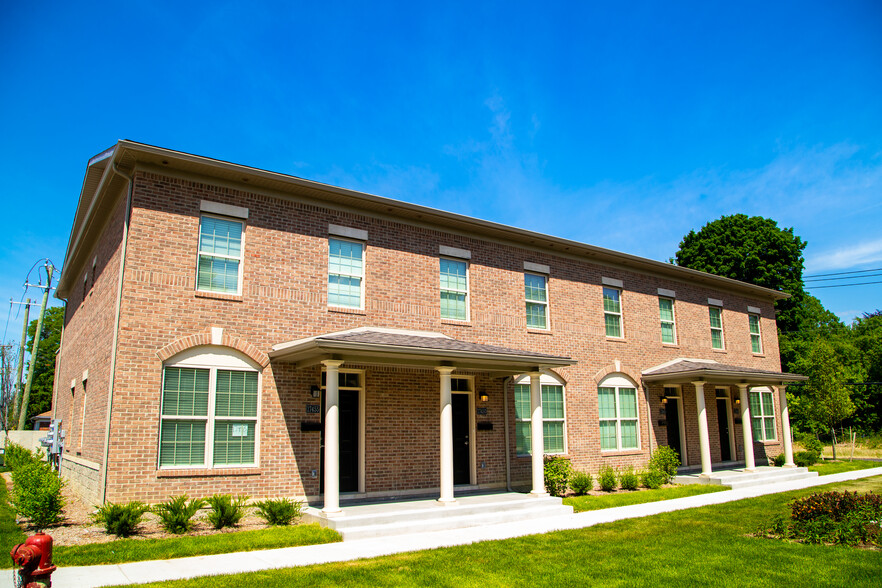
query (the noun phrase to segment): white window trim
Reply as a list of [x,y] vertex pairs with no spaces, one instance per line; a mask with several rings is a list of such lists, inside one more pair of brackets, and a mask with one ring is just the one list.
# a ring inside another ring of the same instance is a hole
[[[440,311],[441,292],[455,292],[465,294],[465,319],[461,319],[441,316],[441,320],[464,322],[470,322],[470,263],[469,258],[445,256],[440,256],[438,265],[439,293],[438,301]],[[446,289],[440,288],[440,279],[441,275],[440,262],[441,259],[445,259],[465,265],[466,290]]]
[[[762,330],[761,325],[761,318],[758,314],[750,313],[748,316],[748,324],[751,342],[751,351],[755,354],[762,354],[763,352]],[[756,318],[757,331],[755,333],[752,328],[751,321],[752,316]],[[753,349],[753,342],[755,336],[759,344],[759,350],[757,351]]]
[[[753,429],[753,421],[760,418],[760,427],[759,432],[761,438],[756,438],[754,440],[760,442],[777,442],[777,421],[778,417],[775,411],[775,394],[769,387],[751,388],[748,393],[748,402],[750,407],[750,394],[758,394],[761,408],[761,414],[757,415],[751,408],[751,430],[755,437],[756,433]],[[773,425],[774,437],[770,438],[766,438],[765,433],[764,419],[772,419]],[[766,413],[767,404],[763,399],[763,394],[769,394],[772,411],[770,415]]]
[[[243,276],[245,252],[245,242],[246,224],[244,219],[201,212],[197,240],[196,281],[196,290],[200,292],[241,296],[243,289]],[[214,218],[229,222],[239,223],[242,227],[240,249],[240,256],[238,257],[212,253],[206,253],[206,257],[213,257],[238,260],[237,289],[235,293],[225,292],[218,292],[214,290],[203,290],[199,288],[199,259],[202,255],[201,246],[201,230],[203,218]]]
[[[605,337],[613,339],[624,339],[625,337],[623,314],[623,289],[619,287],[609,286],[607,285],[602,287],[602,297],[601,299],[604,317],[604,333]],[[607,290],[607,289],[616,291],[618,292],[619,312],[606,311],[603,301],[603,291]],[[618,316],[619,320],[620,334],[617,336],[606,334],[606,316],[608,315]]]
[[545,307],[545,327],[540,327],[527,325],[527,328],[538,330],[550,330],[550,308],[549,281],[548,276],[537,272],[524,271],[525,278],[528,275],[536,276],[544,280],[545,301],[532,300],[526,297],[526,289],[525,292],[525,314],[529,304],[541,305]]
[[[609,374],[597,387],[598,409],[600,388],[615,388],[616,412],[615,418],[607,418],[599,417],[598,423],[604,421],[615,421],[616,425],[616,448],[603,449],[601,440],[601,452],[613,453],[611,452],[640,451],[642,447],[640,412],[640,387],[621,374]],[[635,389],[635,408],[636,414],[633,419],[629,418],[625,419],[621,416],[620,390],[624,388]],[[621,424],[621,420],[634,420],[636,424],[636,447],[630,447],[626,448],[622,447]]]
[[[708,305],[709,313],[709,324],[711,332],[711,348],[716,351],[722,351],[726,350],[726,346],[724,330],[725,327],[723,319],[723,309],[721,306],[713,305]],[[719,311],[720,323],[720,328],[714,327],[710,321],[710,313],[713,308]],[[713,331],[719,331],[720,337],[721,347],[718,348],[713,346]]]
[[[550,418],[546,417],[543,409],[543,422],[563,422],[563,452],[544,453],[544,431],[543,434],[543,454],[548,455],[564,455],[568,454],[568,438],[566,388],[566,383],[560,379],[551,374],[543,373],[540,377],[540,396],[542,386],[560,386],[562,390],[563,412],[564,410],[563,418]],[[531,383],[530,375],[524,374],[514,379],[514,385],[525,385],[529,387]],[[524,422],[532,424],[531,415],[519,419],[515,412],[515,423]],[[526,457],[532,455],[532,451],[528,453],[515,453],[519,457]],[[515,424],[515,432],[517,425]]]
[[[336,308],[360,310],[364,310],[365,304],[365,279],[367,260],[367,251],[366,242],[353,239],[342,238],[338,236],[330,236],[328,239],[328,254],[327,258],[328,266],[326,285],[328,304],[329,308]],[[362,269],[361,274],[331,273],[330,268],[331,253],[330,252],[330,244],[332,240],[353,243],[360,245],[362,249]],[[350,306],[343,306],[330,303],[330,296],[328,288],[330,284],[330,276],[335,275],[350,277],[356,277],[360,279],[359,303],[358,307]]]
[[[160,393],[160,426],[157,432],[156,451],[156,467],[161,470],[226,469],[256,468],[260,466],[260,447],[262,374],[260,370],[227,349],[209,348],[201,348],[202,354],[192,350],[184,351],[163,364]],[[189,416],[163,415],[162,405],[166,368],[192,368],[209,370],[209,387],[207,416]],[[206,422],[204,464],[174,465],[160,465],[162,421],[173,421]],[[253,372],[258,375],[256,417],[231,417],[225,416],[218,418],[215,414],[217,370],[228,371]],[[255,452],[253,464],[213,465],[214,435],[215,420],[251,422],[255,422]]]
[[659,295],[659,300],[669,300],[671,304],[672,321],[667,321],[661,318],[661,307],[660,310],[660,324],[671,323],[673,334],[673,342],[665,342],[663,339],[663,330],[662,333],[662,343],[666,345],[675,345],[678,343],[676,323],[676,318],[675,299],[671,297]]

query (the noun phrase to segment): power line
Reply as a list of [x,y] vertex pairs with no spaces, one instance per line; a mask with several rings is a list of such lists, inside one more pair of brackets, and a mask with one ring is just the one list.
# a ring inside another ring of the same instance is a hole
[[844,275],[849,274],[864,273],[876,271],[882,271],[882,268],[874,268],[872,269],[851,271],[834,273],[818,274],[803,276],[803,278],[811,278],[831,276]]
[[815,286],[806,286],[807,289],[837,288],[843,287],[856,286],[868,285],[875,284],[882,284],[882,281],[875,281],[871,282],[860,283],[844,284],[837,285]]
[[862,279],[870,277],[882,276],[882,273],[878,273],[874,274],[870,274],[857,276],[845,276],[825,278],[815,278],[803,280],[806,282],[829,281],[832,281],[854,279]]

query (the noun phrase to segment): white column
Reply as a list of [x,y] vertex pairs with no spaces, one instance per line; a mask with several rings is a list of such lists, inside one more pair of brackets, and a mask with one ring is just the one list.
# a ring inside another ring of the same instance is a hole
[[342,516],[343,513],[339,505],[339,388],[339,368],[343,361],[335,360],[323,360],[326,370],[324,461],[324,507],[322,511],[326,517],[333,517]]
[[543,416],[541,398],[540,372],[529,372],[531,387],[531,403],[532,407],[531,422],[532,473],[532,487],[531,496],[538,497],[545,497],[549,495],[545,488],[544,475],[544,443]]
[[454,369],[453,367],[436,367],[440,375],[440,496],[438,501],[443,504],[450,504],[455,502],[454,494],[453,435],[453,426],[451,396],[451,374]]
[[780,415],[782,426],[782,432],[784,444],[785,461],[784,468],[795,468],[796,466],[793,460],[793,452],[791,434],[791,430],[789,420],[789,411],[786,396],[786,386],[783,385],[778,387],[780,402]]
[[711,456],[709,442],[709,433],[704,393],[704,382],[691,382],[695,387],[698,416],[699,434],[701,462],[702,472],[700,477],[710,477],[712,472],[711,461]]
[[741,411],[742,432],[744,445],[745,467],[747,471],[755,471],[755,463],[752,432],[752,419],[749,406],[748,384],[739,384]]

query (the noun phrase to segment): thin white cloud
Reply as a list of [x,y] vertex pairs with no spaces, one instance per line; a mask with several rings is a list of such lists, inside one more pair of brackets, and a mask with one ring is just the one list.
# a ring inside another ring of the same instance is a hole
[[808,260],[806,265],[812,272],[839,269],[846,269],[868,264],[875,264],[882,263],[882,238],[871,241],[851,244],[819,255]]

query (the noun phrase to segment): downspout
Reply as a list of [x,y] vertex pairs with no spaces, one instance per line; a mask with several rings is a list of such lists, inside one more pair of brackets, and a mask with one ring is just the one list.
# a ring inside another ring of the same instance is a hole
[[114,326],[108,387],[108,395],[102,469],[101,474],[101,504],[106,503],[110,434],[117,353],[119,334],[124,272],[133,196],[133,178],[119,170],[116,161],[112,159],[111,166],[114,172],[128,181],[127,193],[126,212],[124,219],[123,233],[120,256],[120,262]]
[[504,444],[505,456],[506,478],[506,490],[509,492],[513,492],[511,484],[510,443],[509,431],[508,390],[508,384],[512,379],[511,375],[503,379],[504,406],[503,410],[504,418]]

